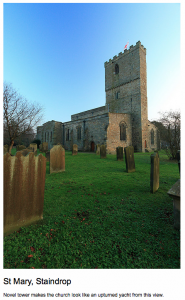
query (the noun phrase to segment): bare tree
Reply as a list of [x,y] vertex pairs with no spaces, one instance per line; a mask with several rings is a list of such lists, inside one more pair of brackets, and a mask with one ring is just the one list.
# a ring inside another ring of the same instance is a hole
[[161,116],[159,120],[163,125],[166,129],[166,133],[165,131],[166,136],[165,139],[167,143],[167,148],[166,146],[165,150],[169,158],[174,159],[176,158],[177,152],[179,149],[180,151],[180,134],[181,120],[181,116],[179,111],[168,111],[170,112],[159,113]]
[[31,132],[37,124],[41,121],[42,117],[42,107],[37,104],[30,104],[27,99],[24,98],[20,95],[17,92],[12,86],[13,85],[4,83],[3,98],[4,129],[4,133],[9,139],[9,153],[11,153],[11,150],[14,144],[15,139],[24,134]]

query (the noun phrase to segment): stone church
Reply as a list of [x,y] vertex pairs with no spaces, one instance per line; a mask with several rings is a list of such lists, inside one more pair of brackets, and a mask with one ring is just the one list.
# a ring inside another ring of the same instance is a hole
[[94,152],[97,144],[106,144],[106,149],[108,154],[115,154],[118,146],[124,147],[132,145],[135,151],[144,152],[159,149],[160,147],[159,133],[155,125],[148,121],[147,86],[146,57],[146,47],[145,49],[139,40],[135,46],[130,46],[129,50],[124,50],[104,64],[105,70],[105,83],[106,101],[105,105],[97,108],[71,115],[71,121],[65,122],[57,122],[53,120],[37,127],[37,138],[44,142],[48,142],[48,149],[51,149],[56,143],[61,143],[66,150],[71,150],[73,144],[77,144],[79,151],[90,151]]

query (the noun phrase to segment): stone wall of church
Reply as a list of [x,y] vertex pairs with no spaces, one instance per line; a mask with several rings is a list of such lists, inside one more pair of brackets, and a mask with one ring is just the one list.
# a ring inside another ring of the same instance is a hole
[[[109,113],[109,124],[107,130],[107,139],[106,143],[107,153],[110,154],[116,154],[116,148],[119,146],[125,148],[123,147],[131,146],[132,144],[132,125],[131,116],[130,114],[114,113]],[[124,140],[120,140],[120,126],[123,122],[126,127],[126,139]]]
[[42,142],[40,143],[47,142],[48,144],[48,148],[49,150],[55,145],[58,143],[62,143],[63,129],[62,122],[57,122],[52,120],[45,123],[41,126],[38,126],[37,129],[37,139],[38,139]]
[[[159,132],[156,126],[149,121],[148,122],[148,134],[147,141],[148,139],[147,148],[150,150],[160,150],[160,137]],[[152,137],[153,134],[153,138]],[[152,132],[153,130],[153,133]]]
[[85,120],[84,119],[91,117],[94,117],[99,115],[103,115],[101,114],[105,113],[105,106],[103,106],[93,109],[89,110],[79,113],[72,115],[71,116],[71,121],[76,121],[81,119]]
[[[137,151],[145,151],[145,145],[147,141],[148,133],[147,124],[148,120],[147,99],[146,65],[146,49],[142,46],[140,41],[134,46],[130,46],[130,50],[125,50],[124,53],[119,53],[119,55],[114,57],[104,64],[105,68],[105,80],[106,102],[106,106],[108,111],[112,113],[130,113],[132,117],[132,125],[133,123],[132,132],[132,144]],[[118,66],[119,71],[116,73],[116,66]]]
[[[107,136],[107,129],[109,120],[109,116],[107,112],[104,114],[98,115],[94,117],[91,117],[84,119],[73,121],[63,123],[64,125],[64,133],[65,141],[64,145],[66,150],[72,150],[72,144],[77,144],[80,151],[92,151],[91,146],[93,142],[94,144],[94,151],[97,144],[105,144]],[[80,128],[80,132],[81,132],[80,138],[78,138],[78,128]]]

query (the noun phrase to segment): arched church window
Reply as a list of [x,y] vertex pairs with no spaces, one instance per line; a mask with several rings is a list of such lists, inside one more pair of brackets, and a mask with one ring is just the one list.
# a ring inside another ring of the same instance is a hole
[[154,145],[154,130],[152,128],[151,133],[151,145]]
[[118,74],[119,72],[119,67],[117,63],[115,66],[115,74]]
[[126,141],[126,127],[127,127],[125,122],[123,123],[121,123],[120,126],[120,140],[125,141]]

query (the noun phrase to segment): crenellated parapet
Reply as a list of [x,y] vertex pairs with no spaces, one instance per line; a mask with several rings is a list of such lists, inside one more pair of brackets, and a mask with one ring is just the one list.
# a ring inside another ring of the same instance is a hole
[[104,67],[106,67],[108,65],[113,63],[117,60],[123,57],[124,56],[128,55],[130,53],[139,48],[145,52],[146,55],[146,48],[142,45],[140,41],[138,41],[135,46],[131,45],[129,49],[130,50],[125,49],[124,52],[120,52],[119,54],[114,56],[113,59],[109,59],[109,61],[107,61],[104,63]]

